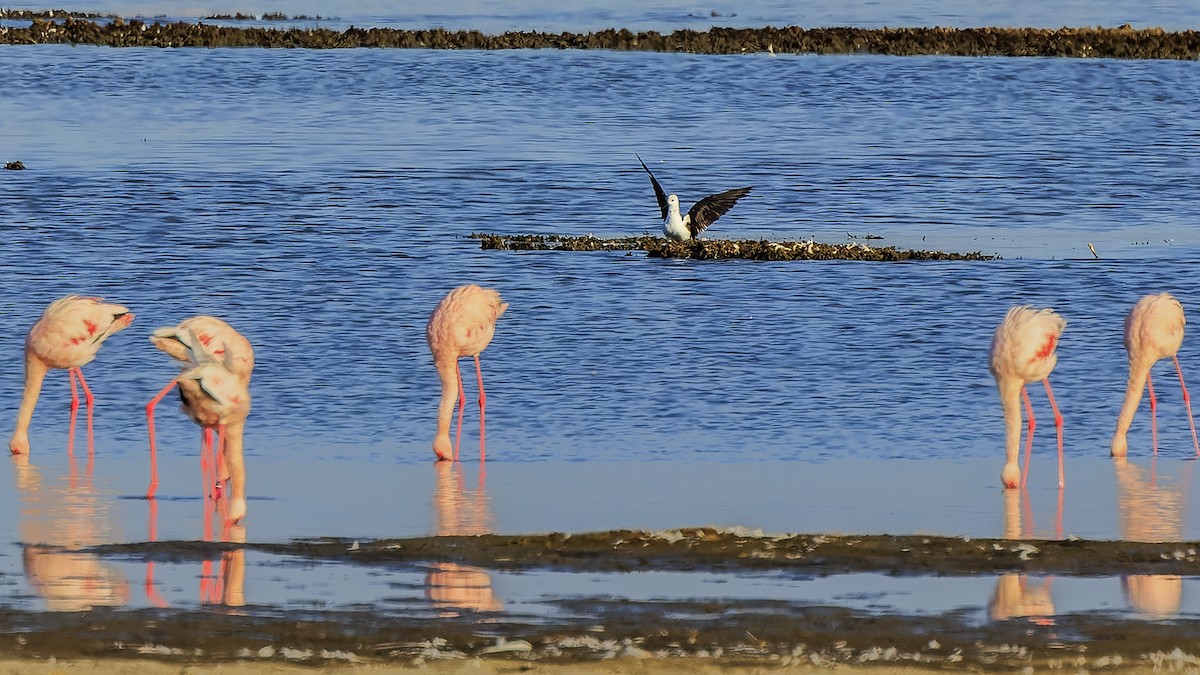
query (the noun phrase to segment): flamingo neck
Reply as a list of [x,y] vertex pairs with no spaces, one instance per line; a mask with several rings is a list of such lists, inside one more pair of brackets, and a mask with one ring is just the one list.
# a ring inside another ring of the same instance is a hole
[[1136,362],[1131,360],[1126,392],[1117,421],[1111,448],[1114,455],[1124,455],[1126,447],[1126,436],[1143,395],[1153,362],[1145,363],[1140,361]]
[[49,368],[42,360],[30,353],[25,358],[25,381],[23,394],[17,416],[16,426],[9,446],[14,452],[28,449],[28,431],[44,380]]

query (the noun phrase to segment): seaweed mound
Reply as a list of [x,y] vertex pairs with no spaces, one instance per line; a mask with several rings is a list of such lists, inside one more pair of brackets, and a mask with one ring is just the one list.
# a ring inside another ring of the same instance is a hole
[[[589,33],[514,31],[491,35],[475,30],[416,30],[350,27],[342,31],[309,27],[273,28],[209,25],[202,22],[151,23],[105,16],[109,21],[90,21],[98,16],[62,11],[0,10],[0,18],[32,20],[28,28],[0,27],[0,44],[92,44],[109,46],[317,48],[405,48],[494,50],[517,49],[588,49],[716,54],[771,53],[1077,57],[1194,60],[1200,58],[1200,31],[1169,32],[1159,28],[1134,29],[1127,24],[1116,28],[1094,27],[1050,29],[985,27],[973,28],[915,27],[904,28],[804,27],[799,26],[750,28],[714,27],[706,31],[683,29],[668,33],[608,29]],[[263,15],[262,20],[285,21],[287,16],[276,13]],[[231,14],[211,18],[254,19],[253,15]]]
[[504,235],[485,233],[474,233],[469,237],[481,240],[481,248],[487,250],[623,251],[645,251],[649,257],[666,258],[688,258],[705,260],[742,259],[775,261],[796,260],[850,260],[873,261],[948,260],[992,260],[998,257],[979,252],[963,253],[901,249],[894,247],[874,247],[862,243],[830,244],[811,241],[774,242],[766,240],[719,240],[700,239],[680,242],[649,236],[604,239],[592,236],[572,237],[557,235]]

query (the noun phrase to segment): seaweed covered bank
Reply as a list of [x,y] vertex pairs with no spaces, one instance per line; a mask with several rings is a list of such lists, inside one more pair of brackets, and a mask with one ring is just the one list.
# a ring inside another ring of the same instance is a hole
[[587,49],[714,54],[772,53],[997,56],[1197,60],[1200,56],[1200,31],[1169,32],[1160,28],[1134,29],[1128,26],[1045,29],[988,27],[970,28],[917,27],[899,28],[805,27],[713,28],[706,31],[683,29],[668,33],[611,29],[587,33],[518,31],[489,35],[476,30],[418,30],[350,27],[342,31],[313,27],[272,27],[216,25],[186,21],[163,23],[62,11],[0,10],[0,18],[30,20],[29,27],[0,27],[0,44],[91,44],[115,47],[146,47],[391,48],[500,50],[509,49]]
[[980,261],[993,260],[999,257],[978,252],[960,253],[870,246],[863,243],[830,244],[813,241],[792,241],[697,239],[685,241],[676,241],[650,236],[605,239],[592,236],[571,237],[556,235],[503,235],[484,233],[475,233],[468,236],[481,240],[481,248],[485,250],[620,251],[645,251],[649,257],[666,258],[686,258],[706,260],[741,259],[772,261],[803,260],[911,261],[924,260],[959,260]]

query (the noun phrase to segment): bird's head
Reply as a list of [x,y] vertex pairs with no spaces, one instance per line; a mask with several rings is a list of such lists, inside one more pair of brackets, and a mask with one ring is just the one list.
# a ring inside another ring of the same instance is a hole
[[679,200],[676,194],[670,194],[667,198],[668,203],[669,207],[679,210]]
[[1015,463],[1005,465],[1002,471],[1002,483],[1005,489],[1015,489],[1019,487],[1021,478],[1019,466]]

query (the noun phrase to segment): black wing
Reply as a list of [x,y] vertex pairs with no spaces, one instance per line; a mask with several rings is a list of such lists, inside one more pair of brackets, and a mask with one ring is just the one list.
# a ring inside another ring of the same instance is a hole
[[666,194],[652,173],[636,153],[639,161],[649,176],[661,211],[662,217],[665,221],[668,211],[668,203]]
[[697,236],[714,222],[731,209],[738,200],[750,192],[753,186],[749,186],[728,191],[706,197],[695,203],[688,212],[685,222],[693,238]]

